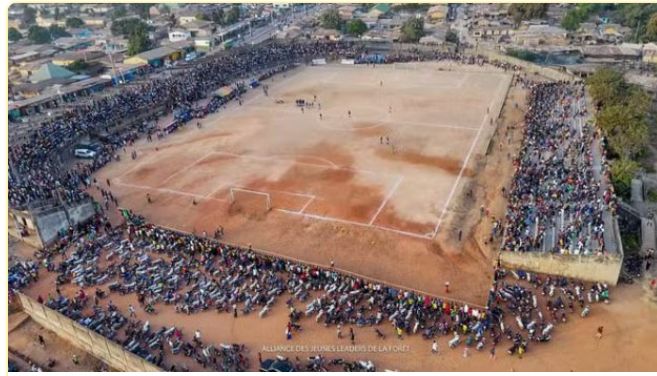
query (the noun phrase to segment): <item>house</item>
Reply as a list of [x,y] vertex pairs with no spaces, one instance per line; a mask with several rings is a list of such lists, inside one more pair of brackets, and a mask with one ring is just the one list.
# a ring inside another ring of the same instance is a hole
[[103,51],[93,50],[83,50],[81,51],[69,52],[60,54],[53,56],[52,61],[53,64],[61,66],[66,66],[71,64],[77,61],[83,61],[87,62],[97,60],[105,56],[105,54]]
[[30,82],[37,83],[50,80],[63,79],[70,78],[76,74],[64,68],[52,63],[48,63],[43,65],[35,72],[29,77]]
[[443,45],[445,41],[445,37],[441,38],[440,36],[431,34],[432,35],[426,35],[421,38],[420,38],[419,42],[420,44],[431,45]]
[[123,60],[125,64],[140,65],[148,64],[154,67],[158,67],[170,62],[183,58],[188,51],[193,49],[193,41],[184,41],[180,42],[177,42],[167,46],[161,47],[146,51]]
[[37,25],[43,27],[47,28],[51,26],[51,25],[55,25],[63,27],[65,27],[65,18],[61,17],[58,21],[53,18],[47,17],[43,17],[39,15],[39,16],[36,17],[36,21]]
[[640,60],[642,55],[642,46],[639,44],[633,44],[626,43],[619,45],[610,44],[602,45],[594,45],[582,47],[582,54],[587,62],[616,62],[630,60]]
[[657,44],[653,43],[648,43],[643,46],[642,53],[642,61],[645,63],[653,64],[657,64]]
[[212,36],[216,29],[215,25],[212,21],[197,20],[189,22],[184,25],[184,29],[190,32],[193,38],[200,37],[207,37]]
[[127,50],[128,44],[128,39],[121,37],[113,37],[109,37],[99,38],[95,40],[95,46],[103,49],[110,53],[119,52],[123,52]]
[[320,40],[324,39],[333,41],[340,40],[340,32],[336,30],[332,29],[317,28],[313,33],[313,39]]
[[621,43],[625,40],[625,36],[627,33],[631,33],[631,29],[618,24],[603,24],[599,26],[599,32],[601,37],[605,42],[610,43]]
[[498,40],[499,38],[504,37],[512,36],[515,32],[514,26],[510,23],[494,20],[480,19],[475,21],[471,31],[471,33],[475,38],[490,39]]
[[52,43],[54,46],[63,50],[77,50],[86,48],[91,46],[94,44],[94,40],[90,38],[83,38],[65,37],[55,39]]
[[369,17],[375,18],[379,18],[385,15],[389,12],[390,12],[391,8],[390,4],[382,3],[380,3],[371,8],[369,12],[367,13]]
[[189,9],[181,9],[176,15],[178,22],[181,26],[183,26],[188,23],[195,21],[197,19],[196,17],[197,11]]
[[106,25],[107,21],[105,17],[94,15],[96,16],[86,15],[79,16],[80,17],[86,26],[91,27],[100,28],[104,28]]
[[189,31],[182,29],[176,29],[169,31],[168,35],[169,39],[169,41],[174,42],[178,42],[187,40],[192,39],[192,33]]
[[346,20],[350,20],[354,18],[354,13],[357,8],[357,7],[350,5],[345,5],[338,8],[338,12],[340,16],[341,19]]
[[447,5],[443,4],[439,4],[433,6],[428,9],[426,15],[429,22],[444,22],[447,15],[448,9]]
[[600,34],[599,30],[596,24],[589,22],[581,23],[573,38],[574,40],[580,43],[589,45],[591,44],[595,44],[602,38]]
[[530,25],[524,30],[520,30],[515,33],[513,38],[516,44],[526,46],[555,45],[564,46],[569,44],[568,34],[566,30],[560,27],[548,25]]
[[216,42],[214,38],[210,37],[207,37],[203,38],[195,38],[194,41],[194,46],[196,51],[200,51],[205,52],[212,50],[216,46]]

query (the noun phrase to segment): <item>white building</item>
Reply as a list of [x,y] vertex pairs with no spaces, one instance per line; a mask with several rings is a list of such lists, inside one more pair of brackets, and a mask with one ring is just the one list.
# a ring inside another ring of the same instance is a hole
[[176,29],[174,30],[173,30],[168,33],[169,41],[172,42],[178,42],[188,40],[192,38],[191,32],[186,30]]

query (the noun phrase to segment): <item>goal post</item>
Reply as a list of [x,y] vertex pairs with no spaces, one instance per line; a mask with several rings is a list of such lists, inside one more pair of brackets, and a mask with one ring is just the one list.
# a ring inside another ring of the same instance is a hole
[[230,195],[230,202],[235,203],[240,195],[256,195],[257,197],[261,197],[264,201],[266,210],[269,211],[272,207],[271,196],[269,193],[236,187],[232,187],[229,189]]

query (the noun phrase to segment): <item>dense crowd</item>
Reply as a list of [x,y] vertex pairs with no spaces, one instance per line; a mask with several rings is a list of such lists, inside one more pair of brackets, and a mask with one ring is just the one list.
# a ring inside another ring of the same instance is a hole
[[[197,332],[191,342],[184,341],[178,328],[151,329],[149,325],[126,317],[110,302],[105,310],[100,302],[113,294],[134,294],[139,305],[147,314],[157,314],[158,306],[170,305],[182,316],[210,310],[235,316],[254,314],[264,317],[284,295],[289,320],[285,335],[289,340],[306,320],[336,327],[340,336],[342,326],[349,326],[353,344],[355,328],[368,328],[384,339],[386,325],[398,337],[418,334],[429,340],[447,337],[446,346],[491,351],[506,337],[512,343],[508,353],[522,355],[531,343],[550,341],[550,332],[571,313],[587,316],[592,302],[608,300],[608,287],[596,283],[587,288],[582,282],[498,269],[485,308],[403,290],[318,267],[262,255],[251,250],[232,247],[211,238],[179,233],[134,221],[125,228],[113,229],[101,214],[90,223],[62,234],[58,244],[37,253],[38,263],[48,271],[57,274],[55,294],[46,300],[47,305],[101,334],[120,342],[126,349],[158,365],[164,365],[165,353],[186,355],[210,370],[240,370],[248,368],[242,345],[205,345]],[[36,200],[76,201],[85,195],[81,189],[93,185],[92,172],[118,157],[115,151],[128,146],[142,135],[157,133],[152,119],[109,136],[98,156],[89,164],[79,164],[68,170],[59,168],[52,153],[94,128],[109,129],[125,117],[159,107],[172,111],[182,107],[201,114],[214,111],[223,103],[211,99],[203,110],[194,105],[216,87],[232,84],[257,72],[264,75],[290,68],[290,64],[314,57],[353,57],[365,55],[355,45],[319,42],[308,44],[272,45],[243,50],[233,55],[223,55],[202,61],[180,75],[161,78],[130,87],[117,94],[95,100],[34,133],[28,143],[10,147],[10,204],[17,208]],[[560,241],[567,248],[592,225],[591,237],[600,238],[599,213],[603,208],[596,196],[598,188],[591,175],[590,141],[594,135],[587,126],[576,132],[571,124],[583,89],[562,84],[537,84],[532,87],[531,108],[528,114],[525,146],[519,158],[507,216],[507,249],[528,250],[538,244],[530,229],[540,221],[544,227],[562,208],[571,220]],[[493,64],[504,70],[518,68],[455,54],[410,51],[386,57],[383,62],[453,59],[466,64]],[[23,263],[10,270],[10,288],[19,290],[38,278],[38,264]],[[60,292],[60,287],[72,283],[81,287],[77,295],[70,299]],[[91,297],[84,291],[96,288]]]
[[[98,221],[64,242],[38,253],[39,263],[52,272],[57,273],[56,295],[49,298],[48,305],[111,339],[120,340],[126,349],[160,365],[164,355],[162,347],[169,342],[168,352],[182,353],[213,369],[237,369],[240,357],[208,362],[201,345],[170,342],[175,328],[147,331],[135,330],[144,323],[129,322],[110,304],[107,311],[100,308],[100,301],[114,294],[133,294],[142,310],[149,314],[157,314],[159,305],[173,306],[178,314],[190,315],[209,310],[235,317],[252,314],[264,318],[280,299],[284,298],[288,314],[288,330],[300,332],[307,321],[338,328],[350,327],[353,341],[353,328],[373,330],[379,338],[385,338],[388,330],[398,337],[419,335],[429,340],[446,339],[446,347],[494,351],[502,341],[509,340],[508,354],[523,356],[531,344],[550,341],[553,328],[567,320],[568,314],[587,317],[592,303],[610,300],[607,285],[590,284],[559,277],[547,277],[497,268],[485,307],[478,307],[387,286],[326,269],[259,254],[249,249],[242,249],[224,244],[214,239],[179,233],[135,221],[123,229],[106,228]],[[70,283],[78,284],[80,291],[73,300],[63,296],[59,288]],[[83,291],[95,288],[92,315],[82,313],[90,297]],[[132,329],[123,336],[116,334],[126,324]],[[136,309],[130,305],[131,315]]]
[[[604,233],[603,212],[614,209],[614,196],[611,187],[603,190],[601,183],[604,172],[604,151],[598,146],[601,142],[599,133],[584,120],[586,112],[583,85],[559,83],[530,83],[529,109],[525,116],[524,140],[518,157],[514,162],[516,170],[509,192],[504,192],[508,199],[505,234],[502,249],[523,252],[540,250],[550,252],[581,254],[604,251]],[[596,175],[595,168],[603,171]],[[596,157],[594,148],[600,151]]]
[[[192,107],[195,102],[205,97],[213,90],[247,76],[317,56],[355,56],[357,48],[350,44],[317,42],[316,43],[274,44],[239,50],[235,53],[214,56],[199,62],[181,74],[171,75],[127,86],[115,94],[94,98],[73,108],[60,119],[44,124],[21,145],[11,145],[9,151],[10,164],[9,197],[11,207],[23,207],[32,201],[76,201],[83,196],[78,187],[90,179],[87,171],[75,170],[63,171],[53,158],[53,153],[79,138],[96,130],[107,130],[138,114],[159,108],[169,112],[181,106]],[[135,139],[128,135],[136,130],[132,128],[104,146],[105,159],[110,160],[113,151]],[[93,168],[101,167],[103,163],[94,163]]]

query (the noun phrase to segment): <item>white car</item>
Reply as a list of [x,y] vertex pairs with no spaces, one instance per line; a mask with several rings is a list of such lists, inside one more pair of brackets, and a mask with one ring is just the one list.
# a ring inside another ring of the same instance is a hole
[[97,152],[93,150],[89,149],[81,149],[79,148],[74,150],[74,155],[79,158],[92,159],[97,155]]

